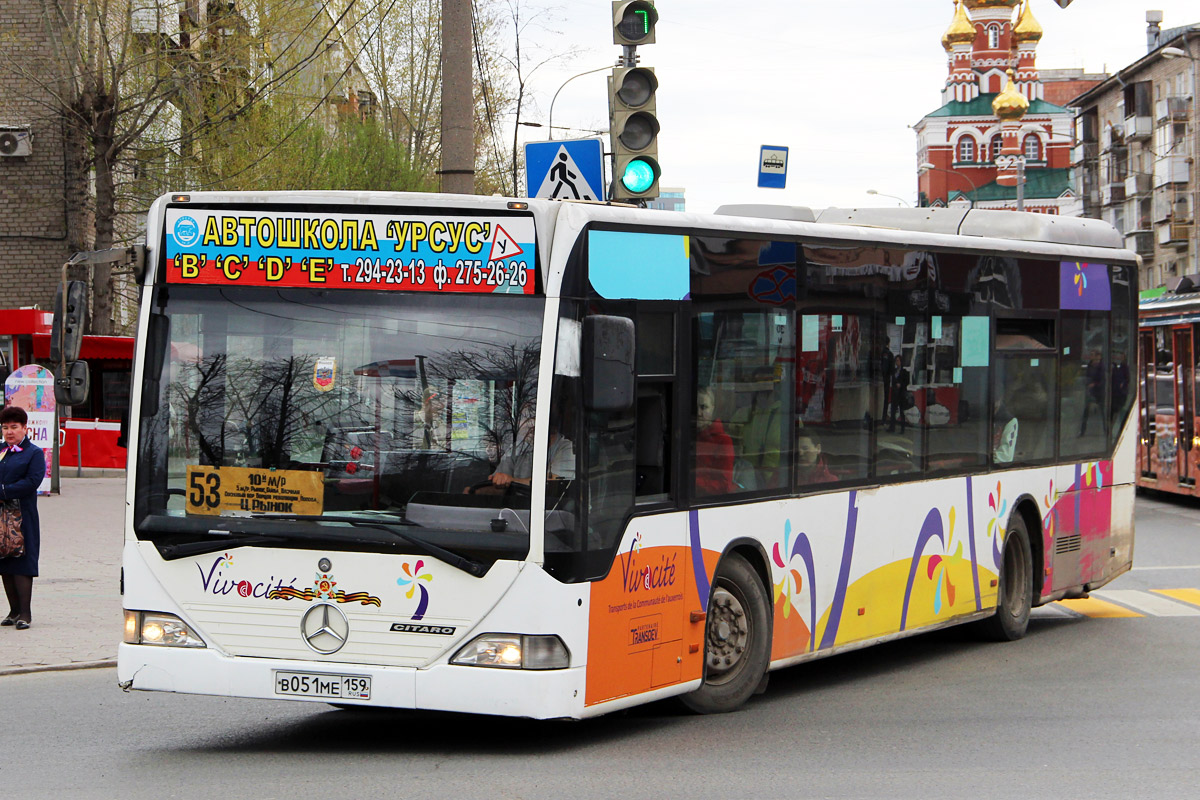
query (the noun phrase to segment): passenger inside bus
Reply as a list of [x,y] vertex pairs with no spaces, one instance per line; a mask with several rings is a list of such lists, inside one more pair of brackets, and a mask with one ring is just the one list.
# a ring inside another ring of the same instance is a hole
[[836,476],[831,472],[822,453],[821,443],[816,433],[811,428],[800,428],[797,437],[797,480],[800,485],[807,485],[829,483],[837,480]]
[[695,479],[696,495],[701,496],[728,493],[733,491],[734,450],[731,437],[727,434],[721,421],[715,418],[715,396],[712,388],[701,388],[697,396],[695,463]]
[[777,395],[777,381],[774,368],[767,366],[760,366],[754,370],[750,384],[750,402],[736,411],[731,421],[731,427],[738,432],[739,458],[735,468],[736,473],[739,465],[744,465],[753,485],[749,486],[735,474],[735,482],[739,484],[739,488],[775,488],[781,486],[781,434],[787,429],[781,401]]

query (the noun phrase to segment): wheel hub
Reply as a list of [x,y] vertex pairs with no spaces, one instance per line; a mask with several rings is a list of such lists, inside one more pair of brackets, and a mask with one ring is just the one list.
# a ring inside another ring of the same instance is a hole
[[740,663],[746,651],[750,633],[744,608],[738,598],[724,588],[717,588],[713,593],[709,615],[706,653],[709,682],[713,681],[735,670]]

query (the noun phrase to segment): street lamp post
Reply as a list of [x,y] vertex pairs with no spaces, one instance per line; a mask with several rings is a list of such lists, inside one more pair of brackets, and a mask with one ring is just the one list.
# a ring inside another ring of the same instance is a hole
[[1017,171],[1016,192],[1016,210],[1020,212],[1024,210],[1025,168],[1025,158],[1024,154],[1014,156],[1010,156],[1001,155],[996,157],[995,161],[997,168],[1001,170],[1009,168],[1011,166],[1015,166]]
[[[972,188],[972,192],[978,192],[978,186],[965,174],[956,171],[938,167],[929,162],[924,162],[918,165],[919,172],[925,172],[930,170],[944,172],[961,178],[969,183]],[[973,207],[975,201],[969,200],[970,207]]]
[[568,83],[577,78],[585,75],[610,69],[608,65],[573,75],[563,82],[553,96],[550,106],[548,116],[548,136],[551,141],[554,137],[553,116],[554,105],[560,92]]
[[[1200,271],[1200,166],[1196,162],[1196,158],[1200,153],[1200,112],[1196,95],[1197,89],[1200,85],[1200,60],[1184,49],[1175,47],[1165,47],[1159,52],[1164,59],[1184,58],[1192,62],[1192,115],[1191,128],[1192,182],[1193,202],[1191,212],[1193,247],[1193,268]],[[1185,35],[1184,44],[1189,44]]]
[[898,196],[882,193],[874,189],[869,189],[865,192],[870,195],[874,195],[882,197],[885,197],[896,200],[902,203],[906,206],[911,207],[911,203]]

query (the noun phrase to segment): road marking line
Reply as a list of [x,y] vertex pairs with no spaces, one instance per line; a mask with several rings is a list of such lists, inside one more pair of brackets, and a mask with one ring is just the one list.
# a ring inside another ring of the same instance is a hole
[[1152,591],[1158,594],[1164,595],[1196,606],[1200,606],[1200,589],[1188,588],[1182,589],[1157,589]]
[[1051,603],[1031,610],[1031,618],[1077,618],[1081,615],[1063,607],[1058,603]]
[[1200,570],[1200,564],[1195,564],[1191,565],[1177,565],[1155,566],[1149,566],[1133,567],[1130,571],[1159,571],[1182,570]]
[[1099,599],[1093,593],[1092,597],[1084,599],[1060,600],[1059,604],[1082,615],[1093,618],[1109,618],[1140,617],[1145,616],[1119,605]]
[[1093,592],[1091,596],[1115,602],[1152,616],[1170,617],[1175,616],[1200,616],[1200,608],[1182,604],[1171,599],[1160,597],[1145,591],[1137,590],[1129,590],[1111,589],[1102,591]]

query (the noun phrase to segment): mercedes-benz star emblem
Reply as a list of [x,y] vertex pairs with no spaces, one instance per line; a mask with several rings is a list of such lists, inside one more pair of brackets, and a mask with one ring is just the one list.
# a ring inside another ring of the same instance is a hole
[[318,567],[319,571],[327,573],[331,571],[331,562],[328,558],[322,557],[318,562]]
[[301,621],[301,631],[302,637],[309,648],[320,654],[330,654],[339,650],[347,642],[349,631],[348,619],[340,609],[329,603],[318,603],[310,607],[304,614]]

